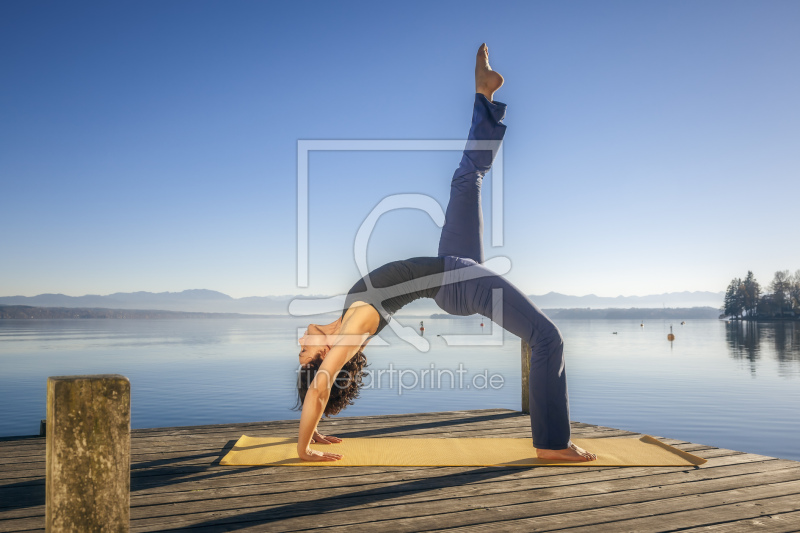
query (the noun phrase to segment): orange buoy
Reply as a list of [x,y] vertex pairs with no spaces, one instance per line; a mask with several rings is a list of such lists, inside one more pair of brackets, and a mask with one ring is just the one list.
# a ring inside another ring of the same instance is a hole
[[667,337],[668,341],[674,341],[675,337],[673,333],[672,332],[672,324],[670,327],[670,332]]

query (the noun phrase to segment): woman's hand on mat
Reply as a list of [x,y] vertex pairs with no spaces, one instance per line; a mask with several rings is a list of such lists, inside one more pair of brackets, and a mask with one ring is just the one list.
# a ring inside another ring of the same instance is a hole
[[307,448],[303,454],[298,449],[298,454],[301,460],[312,461],[336,461],[342,459],[343,455],[327,452],[323,452]]
[[332,444],[341,443],[343,439],[333,436],[325,436],[321,434],[317,431],[314,431],[312,438],[312,443],[323,444]]

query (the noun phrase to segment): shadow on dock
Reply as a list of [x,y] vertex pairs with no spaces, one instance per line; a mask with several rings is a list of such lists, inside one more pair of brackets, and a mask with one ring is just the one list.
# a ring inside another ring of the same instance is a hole
[[[218,465],[241,435],[297,438],[298,420],[134,430],[131,435],[131,530],[138,532],[191,530],[196,532],[245,531],[294,531],[311,529],[367,531],[377,530],[414,531],[447,528],[474,528],[488,530],[557,530],[575,527],[593,531],[688,529],[706,527],[718,531],[764,529],[788,532],[800,517],[800,463],[670,439],[670,444],[709,460],[702,468],[651,467],[541,468],[497,467],[382,467],[314,468],[249,466],[225,467]],[[529,418],[520,412],[494,409],[486,410],[326,419],[320,423],[320,431],[348,438],[398,436],[413,438],[505,437],[530,438]],[[45,440],[37,437],[0,440],[0,531],[42,530],[45,520]],[[579,423],[571,424],[575,438],[589,438],[639,435],[628,431]]]

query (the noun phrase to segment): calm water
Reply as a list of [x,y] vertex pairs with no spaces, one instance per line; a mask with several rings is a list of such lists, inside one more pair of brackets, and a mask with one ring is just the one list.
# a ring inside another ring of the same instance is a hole
[[[669,323],[609,320],[564,320],[557,322],[565,337],[572,419],[766,455],[800,460],[800,325],[783,323],[742,325],[712,320],[693,320],[683,326],[673,323],[676,340],[668,343]],[[45,413],[46,376],[92,373],[121,373],[132,382],[132,424],[134,428],[255,421],[300,418],[293,409],[297,358],[296,327],[306,324],[297,318],[235,320],[0,320],[0,436],[35,434]],[[360,400],[342,413],[348,416],[490,408],[520,409],[520,342],[508,333],[502,346],[449,347],[437,334],[481,334],[480,319],[425,319],[425,337],[431,341],[430,351],[421,353],[384,330],[389,346],[370,346],[366,351],[372,370],[405,370],[401,388],[394,373],[391,385],[388,372],[362,392]],[[421,370],[429,369],[441,376],[441,387],[431,387],[430,373],[419,384]],[[485,376],[495,376],[492,387],[485,385]],[[420,319],[399,318],[411,326]],[[453,372],[454,389],[447,371]]]

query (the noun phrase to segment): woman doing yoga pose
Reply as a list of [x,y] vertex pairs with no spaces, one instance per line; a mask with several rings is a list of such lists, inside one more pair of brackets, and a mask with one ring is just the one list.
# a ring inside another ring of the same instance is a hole
[[[310,443],[327,444],[341,442],[339,438],[319,434],[317,425],[322,415],[337,414],[357,396],[366,360],[362,350],[369,340],[386,326],[393,313],[410,302],[422,297],[433,298],[440,308],[453,315],[480,314],[495,320],[502,315],[502,327],[531,345],[529,392],[533,445],[539,458],[551,460],[592,461],[597,457],[571,443],[568,400],[562,336],[557,328],[534,303],[512,284],[483,266],[481,187],[483,176],[490,170],[496,150],[486,149],[487,143],[498,146],[504,137],[506,105],[492,100],[494,93],[503,83],[503,77],[489,67],[487,46],[483,44],[477,53],[475,73],[476,91],[471,128],[464,154],[451,182],[451,191],[437,257],[420,257],[388,263],[372,271],[353,286],[346,298],[343,312],[339,319],[327,325],[310,325],[301,339],[299,360],[304,369],[299,373],[298,396],[302,406],[297,453],[302,460],[333,461],[342,458],[339,454],[310,449]],[[493,309],[493,292],[496,288],[502,291],[502,309]]]

